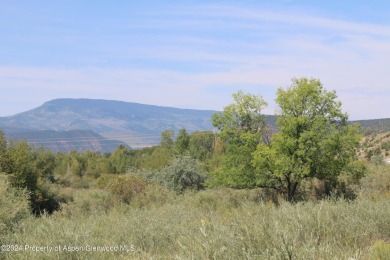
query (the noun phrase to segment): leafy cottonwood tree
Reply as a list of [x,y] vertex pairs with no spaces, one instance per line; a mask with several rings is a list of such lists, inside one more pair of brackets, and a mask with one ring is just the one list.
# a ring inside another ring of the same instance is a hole
[[222,110],[224,111],[213,114],[212,119],[213,125],[219,129],[220,137],[226,145],[223,167],[213,174],[213,182],[233,187],[244,188],[256,186],[256,181],[255,170],[252,163],[252,154],[256,149],[257,145],[262,142],[263,133],[267,126],[264,121],[264,116],[260,113],[267,104],[261,96],[246,94],[241,91],[239,91],[233,95],[235,103],[229,105]]
[[189,141],[189,152],[192,157],[201,161],[204,161],[212,156],[214,148],[215,135],[213,132],[209,131],[196,131],[192,133],[191,133]]
[[270,187],[285,195],[288,201],[293,201],[302,180],[315,177],[335,182],[338,176],[355,160],[355,152],[361,138],[357,125],[347,125],[348,115],[341,112],[341,102],[336,101],[337,97],[335,91],[328,92],[323,87],[320,81],[315,79],[300,78],[292,80],[292,85],[287,89],[278,88],[276,101],[280,108],[280,114],[277,120],[279,132],[273,136],[270,144],[260,143],[254,153],[253,164],[257,171],[256,185],[262,187]]
[[108,168],[110,173],[117,174],[121,174],[125,173],[128,169],[130,165],[130,160],[132,159],[127,148],[123,145],[119,145],[118,147],[109,158],[109,162]]
[[190,139],[190,137],[187,132],[186,129],[180,129],[177,137],[174,143],[175,148],[177,153],[183,155],[188,149]]
[[37,171],[38,177],[51,182],[54,182],[54,170],[56,167],[56,160],[55,156],[51,151],[41,147],[42,148],[37,148],[34,154],[35,167]]

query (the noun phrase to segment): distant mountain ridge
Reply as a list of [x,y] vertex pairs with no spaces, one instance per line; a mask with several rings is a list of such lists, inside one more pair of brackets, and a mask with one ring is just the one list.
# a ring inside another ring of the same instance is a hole
[[[100,147],[106,146],[112,149],[105,140],[118,140],[126,143],[130,146],[136,148],[159,144],[161,132],[167,129],[173,129],[176,133],[184,127],[188,132],[216,130],[212,127],[211,115],[217,111],[207,110],[183,109],[119,101],[92,99],[72,99],[66,98],[51,100],[34,109],[8,117],[0,117],[0,127],[11,137],[29,140],[34,135],[44,140],[46,136],[69,137],[63,143],[63,148],[67,150],[72,139],[89,138],[103,142],[100,146],[90,143],[84,147],[104,151]],[[354,121],[362,124],[363,127],[370,127],[379,132],[390,131],[390,119]],[[276,117],[272,115],[266,115],[266,122],[276,129]],[[44,132],[49,129],[53,132]],[[120,144],[116,141],[111,143]],[[82,130],[87,132],[76,132]]]
[[27,131],[32,131],[51,130],[58,131],[89,130],[109,139],[121,140],[125,142],[134,148],[158,144],[160,139],[160,133],[165,129],[174,129],[176,133],[179,129],[185,128],[190,132],[200,130],[212,130],[211,115],[216,111],[205,110],[182,109],[118,101],[106,100],[84,99],[55,99],[44,104],[34,109],[12,116],[0,118],[0,128],[7,129],[11,136],[15,136],[14,132]]
[[165,107],[118,101],[86,99],[57,99],[45,103],[37,108],[9,117],[0,118],[0,126],[40,130],[52,130],[65,131],[77,129],[80,130],[91,130],[98,133],[123,132],[142,134],[158,134],[163,130],[169,128],[178,129],[185,128],[190,131],[211,129],[211,115],[215,111],[207,110],[196,110]]

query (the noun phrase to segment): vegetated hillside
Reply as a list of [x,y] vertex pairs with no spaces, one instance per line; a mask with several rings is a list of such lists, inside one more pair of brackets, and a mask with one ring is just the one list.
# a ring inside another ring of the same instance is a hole
[[390,118],[382,118],[384,119],[379,119],[363,120],[351,121],[354,122],[359,123],[362,127],[364,133],[370,134],[375,133],[381,133],[390,132]]
[[390,132],[385,133],[367,135],[362,139],[359,151],[359,155],[360,159],[375,162],[376,164],[385,163],[390,163]]
[[37,147],[41,147],[42,146],[51,150],[54,152],[67,152],[75,150],[80,152],[85,150],[96,151],[101,153],[112,152],[120,145],[124,145],[129,149],[131,148],[124,142],[116,140],[109,140],[89,130],[75,130],[65,131],[43,130],[37,130],[9,129],[5,128],[4,131],[8,140],[25,140],[29,143]]

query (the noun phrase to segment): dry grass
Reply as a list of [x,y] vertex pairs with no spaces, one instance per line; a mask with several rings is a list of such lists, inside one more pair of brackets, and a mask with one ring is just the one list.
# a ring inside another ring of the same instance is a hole
[[[64,207],[62,212],[40,218],[28,217],[23,219],[19,229],[5,233],[1,240],[13,245],[46,246],[61,246],[61,251],[45,252],[34,252],[30,250],[17,252],[2,252],[0,258],[9,259],[379,259],[388,259],[390,250],[390,198],[383,192],[390,180],[389,166],[380,166],[384,169],[379,173],[372,173],[363,182],[358,198],[354,201],[330,199],[314,202],[305,202],[293,204],[283,202],[277,205],[270,201],[262,201],[263,196],[260,191],[237,191],[228,189],[212,190],[176,195],[155,187],[147,191],[148,195],[135,199],[128,205],[117,201],[109,192],[97,189],[93,190],[77,189],[73,201]],[[127,246],[128,251],[109,252],[71,252],[63,250],[65,246],[99,246],[117,246]],[[373,192],[377,189],[382,189],[380,193]]]

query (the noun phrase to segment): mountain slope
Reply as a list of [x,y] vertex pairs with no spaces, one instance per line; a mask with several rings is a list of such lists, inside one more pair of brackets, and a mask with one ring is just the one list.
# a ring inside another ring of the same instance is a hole
[[360,146],[358,153],[360,159],[374,162],[377,164],[384,163],[382,162],[390,163],[390,132],[386,132],[388,133],[373,134],[365,136],[362,138]]
[[200,110],[182,109],[141,104],[117,101],[85,99],[57,99],[45,103],[41,106],[31,110],[13,116],[0,118],[0,128],[32,130],[52,130],[59,131],[82,130],[90,130],[103,136],[110,139],[122,140],[134,148],[158,144],[160,138],[160,134],[163,130],[170,129],[174,129],[176,133],[180,128],[185,128],[190,132],[198,130],[212,130],[211,115],[216,111],[206,110]]
[[359,123],[364,131],[364,132],[369,133],[383,133],[390,132],[390,118],[383,118],[385,119],[380,119],[364,120],[352,121],[358,123]]
[[87,150],[93,151],[97,151],[101,153],[111,152],[115,150],[119,145],[123,145],[130,149],[132,149],[126,143],[116,140],[109,140],[89,130],[75,130],[65,131],[43,130],[25,130],[4,128],[3,130],[7,139],[10,140],[25,140],[29,143],[37,147],[43,146],[55,152],[69,152],[73,150],[79,151],[79,152]]
[[91,130],[100,134],[103,133],[122,132],[138,134],[158,134],[163,130],[170,128],[177,130],[181,128],[185,128],[189,131],[202,130],[211,130],[211,115],[215,111],[208,111],[172,108],[116,101],[83,99],[57,99],[45,103],[41,106],[32,110],[9,117],[0,118],[0,127],[14,127],[39,130],[52,130],[65,131],[77,129],[87,130]]

